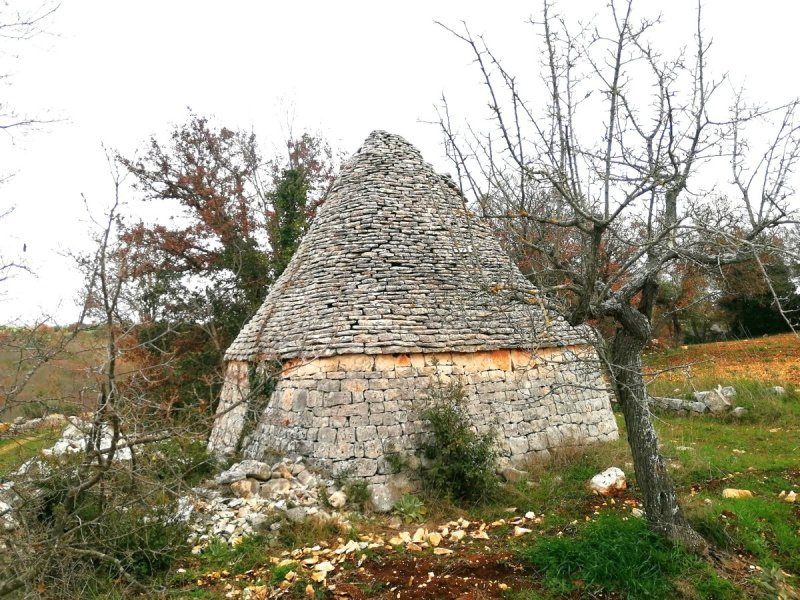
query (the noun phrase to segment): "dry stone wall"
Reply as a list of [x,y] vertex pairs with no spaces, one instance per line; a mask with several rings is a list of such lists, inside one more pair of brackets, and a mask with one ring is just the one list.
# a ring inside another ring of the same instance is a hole
[[208,444],[208,450],[223,454],[230,454],[236,451],[245,426],[250,402],[250,384],[249,380],[250,364],[243,361],[228,361],[226,376],[220,396],[220,401]]
[[[470,418],[479,432],[493,428],[497,432],[501,455],[506,462],[517,463],[538,455],[546,455],[549,448],[614,440],[618,435],[605,383],[600,376],[594,351],[588,347],[546,348],[535,353],[519,350],[502,350],[467,353],[423,353],[391,355],[342,355],[303,362],[297,359],[287,362],[273,394],[254,431],[245,438],[242,449],[247,457],[259,459],[268,451],[305,457],[334,473],[344,469],[375,484],[386,481],[388,473],[386,455],[396,453],[412,455],[426,429],[419,415],[432,384],[459,381],[467,393]],[[241,432],[241,420],[235,411],[229,411],[214,429],[226,432],[224,443],[230,443],[237,429]],[[247,363],[232,363],[240,374]]]

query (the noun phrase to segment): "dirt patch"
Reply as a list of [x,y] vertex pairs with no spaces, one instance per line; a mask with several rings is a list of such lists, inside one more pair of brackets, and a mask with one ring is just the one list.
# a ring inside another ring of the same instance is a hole
[[343,580],[336,585],[336,594],[356,600],[371,598],[430,600],[449,598],[472,600],[503,598],[507,590],[531,589],[532,585],[531,573],[525,573],[525,567],[516,561],[510,552],[487,552],[466,554],[453,559],[444,560],[430,556],[403,556],[382,558],[366,562],[359,570],[341,575]]

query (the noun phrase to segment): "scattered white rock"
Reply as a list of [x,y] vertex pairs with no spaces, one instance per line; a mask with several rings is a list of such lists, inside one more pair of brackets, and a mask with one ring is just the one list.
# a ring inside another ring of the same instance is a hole
[[[321,479],[303,464],[281,462],[271,466],[257,461],[244,461],[234,465],[212,481],[211,487],[196,487],[189,496],[179,499],[178,518],[189,523],[191,531],[188,542],[193,545],[193,553],[200,553],[213,538],[235,545],[244,537],[258,532],[280,530],[284,519],[298,524],[312,517],[324,520],[337,519],[345,525],[342,515],[335,513],[328,513],[320,508],[322,501],[318,490],[333,483]],[[235,475],[242,478],[220,487],[219,482],[227,480]],[[237,496],[229,497],[222,493],[228,488]],[[258,475],[267,481],[261,481],[252,475]]]
[[[50,448],[41,451],[44,456],[58,456],[86,451],[88,441],[92,427],[92,423],[73,416],[66,418],[68,424],[55,444]],[[121,436],[117,441],[117,445],[114,456],[115,460],[127,461],[131,459],[130,449],[126,447],[125,437]],[[109,427],[105,426],[101,428],[100,443],[100,450],[110,450],[114,434]]]
[[590,480],[589,485],[590,489],[600,495],[610,495],[617,491],[625,490],[627,487],[627,483],[625,475],[623,471],[616,467],[611,467],[596,475]]
[[789,492],[783,491],[779,494],[779,498],[788,503],[796,503],[797,495],[793,489]]
[[749,490],[743,489],[727,488],[723,490],[722,495],[725,498],[735,499],[744,498],[749,498],[754,496],[753,492]]
[[772,386],[770,389],[770,393],[777,396],[781,396],[786,394],[786,390],[784,387],[775,385],[777,386]]
[[631,515],[637,518],[642,518],[646,515],[645,514],[643,510],[637,507],[635,507],[631,509]]
[[221,485],[229,484],[235,481],[250,478],[260,481],[267,481],[271,479],[272,475],[272,469],[270,465],[259,461],[248,459],[233,465],[228,469],[219,474],[214,480]]
[[339,489],[328,496],[328,502],[332,508],[336,509],[344,507],[347,501],[347,498],[344,492]]
[[[695,401],[701,402],[707,406],[710,412],[715,413],[725,412],[731,409],[731,404],[728,398],[733,396],[737,392],[731,387],[722,388],[722,386],[717,386],[716,390],[694,392]],[[732,391],[732,395],[726,395],[723,390]]]

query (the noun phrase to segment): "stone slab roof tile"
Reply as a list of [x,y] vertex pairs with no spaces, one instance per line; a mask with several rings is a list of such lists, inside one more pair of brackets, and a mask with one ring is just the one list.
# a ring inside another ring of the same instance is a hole
[[467,352],[505,348],[551,347],[585,342],[582,330],[572,328],[559,317],[546,315],[538,303],[518,301],[535,290],[504,252],[490,227],[469,213],[453,181],[436,173],[413,146],[400,137],[378,130],[369,136],[360,150],[344,164],[330,194],[283,274],[273,285],[257,314],[248,322],[226,353],[227,360],[280,359],[326,356],[348,353]]

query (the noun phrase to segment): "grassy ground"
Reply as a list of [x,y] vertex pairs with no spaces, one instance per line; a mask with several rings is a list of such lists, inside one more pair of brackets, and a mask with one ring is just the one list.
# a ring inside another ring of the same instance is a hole
[[60,432],[46,431],[39,431],[24,436],[11,439],[0,439],[0,478],[18,467],[26,460],[32,456],[40,449],[52,446],[59,436]]
[[[646,357],[652,395],[689,397],[693,391],[731,384],[738,390],[735,403],[748,409],[743,417],[680,416],[666,413],[655,414],[655,422],[683,507],[695,528],[713,545],[710,557],[697,558],[665,543],[635,514],[640,505],[629,451],[624,440],[624,423],[618,413],[621,441],[590,449],[565,449],[555,453],[550,464],[531,464],[529,480],[504,486],[496,498],[479,506],[457,506],[447,501],[422,498],[425,510],[413,512],[399,530],[462,528],[469,533],[463,540],[442,542],[453,553],[438,555],[430,548],[412,549],[389,541],[400,534],[387,516],[353,514],[348,529],[329,523],[286,524],[278,535],[250,538],[234,549],[218,543],[199,556],[183,556],[162,581],[164,598],[237,598],[249,586],[251,598],[469,598],[544,599],[569,598],[685,598],[690,599],[797,598],[800,575],[800,503],[790,505],[779,497],[781,491],[800,490],[800,379],[800,341],[783,335],[742,342],[703,345],[654,353]],[[618,466],[628,473],[630,488],[612,499],[589,494],[586,480],[608,466]],[[39,439],[0,443],[0,474],[47,442]],[[323,582],[313,580],[314,563],[328,556],[336,567]],[[723,499],[723,488],[749,489],[753,498]],[[370,548],[335,554],[350,541],[369,543]],[[111,585],[100,585],[95,597],[118,598]],[[770,392],[773,385],[784,385],[788,393],[779,397]],[[515,536],[517,523],[532,531]],[[692,362],[691,367],[675,368],[680,361]],[[487,536],[472,536],[483,525]],[[459,518],[470,525],[453,525]],[[534,519],[522,517],[532,510]]]
[[[387,528],[387,517],[357,517],[351,533],[330,532],[326,538],[319,525],[294,526],[295,535],[266,551],[273,562],[264,561],[265,544],[250,544],[239,549],[219,550],[184,562],[185,574],[173,582],[174,597],[236,597],[238,587],[254,586],[264,596],[363,598],[505,598],[517,600],[568,598],[685,598],[693,599],[796,598],[800,565],[800,504],[789,504],[779,497],[781,491],[800,490],[800,397],[794,387],[800,384],[800,341],[787,335],[755,340],[696,346],[650,354],[647,358],[651,394],[690,398],[692,392],[730,384],[738,390],[734,403],[748,409],[743,417],[680,416],[666,413],[655,414],[656,425],[683,507],[692,523],[713,546],[710,558],[697,558],[671,546],[650,531],[644,520],[633,515],[640,506],[630,456],[624,437],[624,423],[618,414],[622,440],[598,448],[561,450],[549,464],[531,465],[530,481],[505,486],[495,501],[479,506],[461,507],[439,500],[425,499],[424,523],[404,523],[401,528],[412,533],[419,525],[432,529],[461,517],[475,523],[496,523],[532,511],[538,516],[529,533],[516,539],[511,525],[490,526],[490,539],[453,544],[454,553],[437,557],[430,548],[417,553],[389,545],[372,552],[363,562],[344,560],[324,586],[309,580],[295,562],[287,568],[301,575],[286,582],[288,552],[326,539],[333,546],[348,539],[380,539],[383,543],[398,532]],[[597,472],[615,464],[629,474],[630,490],[608,500],[588,493],[585,482]],[[749,489],[753,498],[727,499],[721,495],[724,488]],[[779,398],[770,391],[773,385],[783,385],[789,392]]]

